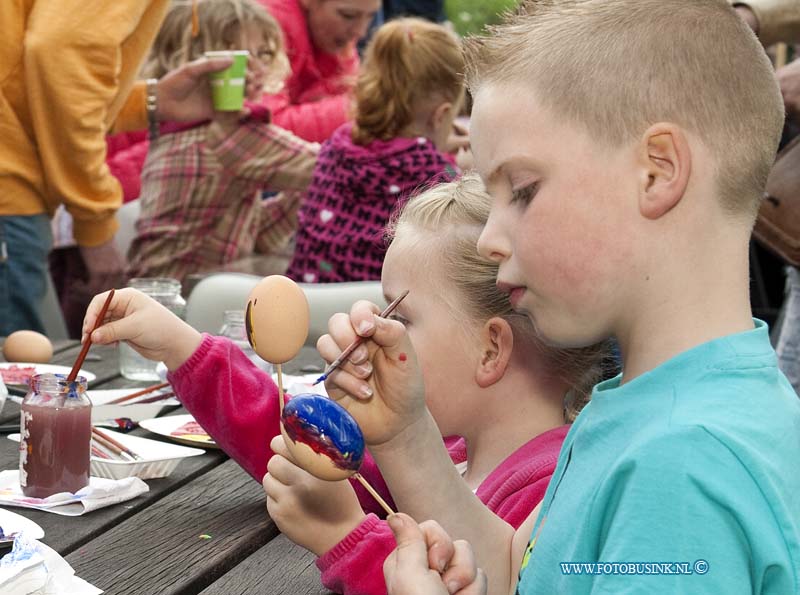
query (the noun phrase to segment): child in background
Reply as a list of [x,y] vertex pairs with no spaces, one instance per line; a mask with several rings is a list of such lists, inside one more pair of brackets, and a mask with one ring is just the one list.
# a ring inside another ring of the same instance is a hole
[[[456,463],[465,482],[489,510],[516,528],[543,497],[568,424],[583,405],[594,383],[599,381],[604,350],[599,347],[572,351],[543,347],[527,317],[513,312],[507,296],[495,287],[497,265],[477,254],[476,242],[489,213],[490,201],[477,177],[467,176],[457,182],[442,184],[410,200],[388,231],[392,240],[383,267],[382,286],[388,303],[406,289],[411,291],[391,316],[404,325],[420,359],[425,387],[425,398],[442,436],[461,436],[447,445],[450,458]],[[318,555],[323,585],[338,594],[385,593],[382,564],[396,544],[388,525],[372,512],[381,511],[368,496],[360,504],[350,483],[321,481],[294,465],[280,434],[271,443],[276,456],[270,460],[264,481],[269,515],[287,537]],[[360,472],[377,485],[383,485],[371,460]],[[565,394],[569,404],[565,413]]]
[[[163,127],[161,137],[151,142],[142,177],[141,214],[136,226],[137,234],[129,250],[129,277],[172,277],[182,280],[189,274],[209,270],[256,252],[266,253],[283,249],[296,229],[296,214],[302,192],[310,181],[318,147],[269,123],[269,113],[259,104],[248,103],[249,114],[217,111],[214,120],[187,127]],[[203,0],[197,4],[199,35],[192,36],[192,4],[182,2],[173,4],[158,35],[145,68],[145,76],[156,77],[182,63],[201,57],[207,50],[248,49],[247,98],[255,102],[264,91],[273,92],[280,88],[288,70],[280,29],[274,19],[254,0]],[[265,201],[261,200],[261,189],[285,192]]]
[[303,282],[336,282],[380,279],[381,267],[386,249],[383,232],[395,207],[419,189],[436,181],[446,181],[455,178],[456,169],[444,152],[463,97],[463,56],[458,40],[442,26],[417,19],[397,19],[380,27],[370,42],[355,90],[356,101],[354,122],[343,125],[322,146],[312,181],[301,206],[294,258],[286,275]]
[[[317,344],[329,362],[359,334],[372,339],[328,380],[328,391],[353,413],[399,508],[417,520],[434,519],[455,539],[469,541],[494,593],[597,593],[796,594],[800,580],[800,401],[779,369],[765,323],[752,320],[748,295],[748,243],[782,127],[783,105],[769,60],[755,37],[724,0],[545,0],[523,4],[522,14],[470,47],[468,78],[474,99],[470,131],[476,165],[494,202],[478,245],[481,253],[499,263],[498,282],[517,311],[527,313],[546,343],[575,348],[614,335],[623,356],[623,375],[600,384],[570,430],[541,507],[516,532],[486,511],[453,469],[425,403],[410,339],[400,323],[375,318],[375,307],[357,303],[350,315],[331,318],[331,332]],[[464,584],[457,581],[447,588],[452,594]]]
[[[391,299],[405,289],[411,290],[394,314],[407,325],[422,360],[426,394],[443,435],[464,437],[448,441],[448,460],[459,465],[464,480],[492,512],[514,526],[523,521],[544,493],[569,422],[583,404],[592,384],[599,378],[605,350],[597,347],[568,351],[542,347],[527,319],[512,312],[507,297],[495,288],[496,265],[479,257],[474,246],[490,209],[488,199],[479,181],[471,178],[437,187],[411,201],[396,225],[383,280],[385,295]],[[108,310],[108,322],[91,336],[100,345],[123,339],[145,357],[164,360],[170,372],[168,378],[183,404],[221,447],[258,481],[263,478],[271,455],[270,439],[279,435],[279,408],[277,390],[270,376],[259,370],[227,339],[200,334],[151,299],[130,288],[117,291]],[[325,482],[325,487],[281,457],[274,457],[265,481],[272,517],[290,537],[323,556],[319,562],[326,587],[350,593],[384,591],[380,564],[394,546],[388,527],[378,519],[381,509],[359,484]],[[369,456],[360,472],[389,499],[389,494]],[[106,296],[97,296],[89,310],[84,329],[91,328]],[[433,253],[442,255],[430,261],[424,272],[418,271],[419,256]],[[304,498],[300,496],[307,482],[314,485],[314,495]],[[277,437],[272,444],[285,456],[285,446]],[[328,519],[324,522],[313,516],[314,510]]]

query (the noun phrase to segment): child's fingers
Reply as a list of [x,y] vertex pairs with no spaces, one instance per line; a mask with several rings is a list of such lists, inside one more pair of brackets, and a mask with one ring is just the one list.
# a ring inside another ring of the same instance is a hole
[[449,535],[436,521],[430,520],[420,523],[419,527],[424,536],[427,547],[427,560],[429,567],[438,571],[443,572],[451,562],[454,554],[454,545],[452,540]]
[[102,345],[109,344],[119,341],[134,341],[138,336],[141,331],[141,321],[138,320],[139,316],[133,315],[117,319],[102,325],[92,333],[91,338],[93,343]]
[[453,550],[453,554],[445,571],[442,575],[442,580],[447,587],[450,593],[455,593],[460,591],[464,594],[464,589],[470,588],[478,578],[478,570],[472,547],[467,541],[462,540],[458,540],[452,543]]
[[306,477],[307,473],[293,462],[285,457],[277,453],[272,456],[268,462],[267,469],[268,473],[278,481],[284,485],[288,486],[296,484],[300,482]]
[[268,498],[274,501],[275,504],[279,503],[281,499],[281,495],[285,492],[286,486],[276,479],[272,474],[268,472],[264,476],[262,480],[262,486]]
[[279,455],[296,465],[297,463],[290,451],[282,434],[279,434],[273,438],[270,443],[270,448],[275,455]]
[[[107,298],[109,291],[97,295],[91,300],[84,318],[82,328],[82,342],[84,341],[87,334],[92,329]],[[115,297],[113,298],[106,315],[108,316],[113,310],[116,302],[120,302],[115,291]]]
[[428,555],[425,535],[421,529],[411,517],[403,513],[397,513],[388,517],[387,521],[395,537],[397,547],[391,555],[385,560],[384,571],[388,587],[395,573],[401,574],[409,571],[429,568],[428,563]]

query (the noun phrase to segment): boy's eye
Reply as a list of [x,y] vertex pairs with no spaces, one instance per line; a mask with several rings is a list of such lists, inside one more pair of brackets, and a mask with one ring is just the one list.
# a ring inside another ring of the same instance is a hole
[[526,205],[530,203],[535,196],[538,190],[539,184],[536,182],[512,191],[511,204],[519,204]]
[[399,322],[405,326],[408,326],[410,323],[407,319],[397,314],[392,314],[388,317],[392,320]]
[[350,21],[358,20],[359,16],[357,13],[352,13],[339,11],[339,15],[343,20]]

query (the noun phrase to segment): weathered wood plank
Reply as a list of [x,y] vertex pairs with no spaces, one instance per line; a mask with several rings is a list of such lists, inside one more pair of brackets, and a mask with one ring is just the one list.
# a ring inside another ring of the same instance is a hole
[[[219,450],[207,450],[205,455],[188,458],[180,462],[177,468],[166,478],[147,480],[151,491],[133,500],[94,511],[78,518],[66,517],[50,513],[28,509],[13,509],[17,512],[38,523],[45,531],[44,542],[61,554],[66,555],[111,528],[177,489],[221,464],[228,457]],[[0,469],[17,469],[19,463],[18,444],[0,436]],[[154,435],[139,428],[132,433],[155,439]]]
[[258,593],[305,595],[321,595],[331,593],[320,584],[320,573],[315,564],[315,556],[306,550],[295,544],[283,535],[279,535],[272,540],[203,591],[199,595],[247,595]]
[[[232,461],[228,461],[118,525],[69,555],[67,559],[80,577],[105,590],[108,595],[123,593],[127,595],[171,595],[196,594],[265,544],[277,534],[277,529],[267,517],[262,487]],[[209,534],[211,539],[200,538]]]

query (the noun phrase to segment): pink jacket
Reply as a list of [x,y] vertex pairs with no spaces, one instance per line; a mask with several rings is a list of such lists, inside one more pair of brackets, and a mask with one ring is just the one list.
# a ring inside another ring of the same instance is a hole
[[259,0],[270,12],[280,24],[284,34],[286,48],[292,71],[282,92],[274,95],[264,95],[264,102],[270,109],[273,116],[273,123],[309,141],[321,142],[327,139],[338,127],[349,119],[350,95],[358,72],[359,58],[354,46],[346,57],[321,52],[313,46],[304,12],[299,0]]
[[[168,379],[185,407],[231,458],[239,464],[258,481],[262,479],[272,453],[268,447],[270,440],[280,432],[277,388],[270,376],[259,370],[229,339],[204,335],[202,343],[191,357],[177,370],[168,375]],[[494,470],[478,488],[476,495],[492,511],[517,529],[543,497],[569,426],[562,426],[539,435],[518,449]],[[351,482],[368,517],[341,542],[317,561],[325,588],[350,595],[386,593],[382,570],[383,561],[396,545],[389,526],[377,516],[383,511],[358,482]],[[394,508],[394,503],[373,459],[367,453],[360,472]],[[454,464],[466,460],[466,447],[462,438],[449,438],[445,442]]]

